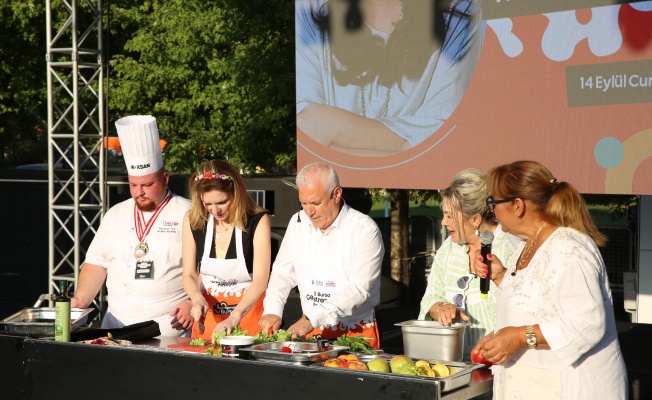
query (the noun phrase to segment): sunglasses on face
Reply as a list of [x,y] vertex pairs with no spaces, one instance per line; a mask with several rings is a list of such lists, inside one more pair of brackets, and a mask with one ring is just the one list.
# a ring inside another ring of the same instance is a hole
[[496,200],[492,197],[494,196],[490,196],[486,198],[486,204],[489,211],[493,212],[496,205],[502,203],[510,202],[516,199],[515,197],[508,198],[506,199]]
[[465,304],[466,298],[465,291],[468,289],[470,281],[475,278],[476,278],[476,274],[467,274],[461,276],[457,281],[457,287],[465,292],[457,294],[452,297],[451,301],[456,307],[461,308],[465,308]]

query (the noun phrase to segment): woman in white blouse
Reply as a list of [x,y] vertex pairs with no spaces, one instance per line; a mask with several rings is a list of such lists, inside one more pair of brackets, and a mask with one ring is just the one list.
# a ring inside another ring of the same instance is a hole
[[[563,399],[627,399],[626,369],[619,345],[608,279],[604,263],[597,246],[605,244],[606,238],[597,229],[581,196],[571,184],[559,181],[540,163],[533,161],[520,161],[494,168],[487,174],[487,184],[492,196],[486,200],[504,230],[527,240],[518,248],[519,258],[508,262],[497,257],[492,260],[491,278],[497,286],[497,314],[494,332],[482,339],[475,348],[494,363],[494,398]],[[487,275],[479,261],[474,267],[479,276]]]

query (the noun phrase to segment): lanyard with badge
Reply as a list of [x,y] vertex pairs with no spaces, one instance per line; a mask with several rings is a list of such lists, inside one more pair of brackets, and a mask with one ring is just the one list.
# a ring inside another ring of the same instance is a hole
[[[309,227],[309,234],[305,235],[303,261],[310,269],[310,289],[313,293],[306,293],[305,298],[305,307],[314,307],[330,301],[332,296],[346,283],[346,275],[344,271],[344,249],[346,246],[349,225],[345,215],[339,220],[337,229],[340,236],[337,240],[337,245],[333,246],[325,246],[317,242],[326,236],[321,234],[319,228]],[[314,255],[317,251],[316,247],[320,247],[325,253],[315,259]],[[336,232],[330,232],[331,235]]]
[[157,206],[151,218],[145,223],[144,213],[134,203],[134,220],[136,233],[139,243],[135,246],[134,253],[136,260],[135,279],[153,279],[154,260],[147,243],[146,238],[160,213],[169,202],[171,198],[171,194],[169,190],[166,196],[162,202]]

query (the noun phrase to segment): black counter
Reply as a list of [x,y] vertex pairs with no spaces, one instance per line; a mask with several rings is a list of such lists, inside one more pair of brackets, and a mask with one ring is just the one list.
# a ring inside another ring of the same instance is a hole
[[284,399],[306,396],[312,400],[344,398],[359,399],[446,399],[451,400],[468,399],[491,390],[492,378],[488,370],[475,370],[470,385],[441,394],[435,381],[405,377],[291,364],[215,357],[210,357],[203,354],[168,350],[167,344],[188,339],[170,338],[154,339],[136,346],[97,346],[0,335],[0,358],[4,371],[0,376],[0,399],[28,399],[75,398],[91,397],[95,400],[124,398],[151,399],[193,398],[204,396],[225,398]]

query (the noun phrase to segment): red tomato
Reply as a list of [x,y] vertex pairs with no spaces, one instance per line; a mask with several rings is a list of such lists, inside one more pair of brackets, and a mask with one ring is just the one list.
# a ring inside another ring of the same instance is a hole
[[471,354],[471,361],[474,363],[479,364],[483,364],[487,368],[491,367],[494,364],[479,353],[476,353],[472,351]]
[[288,353],[293,353],[292,349],[289,347],[285,346],[281,348],[281,352]]

